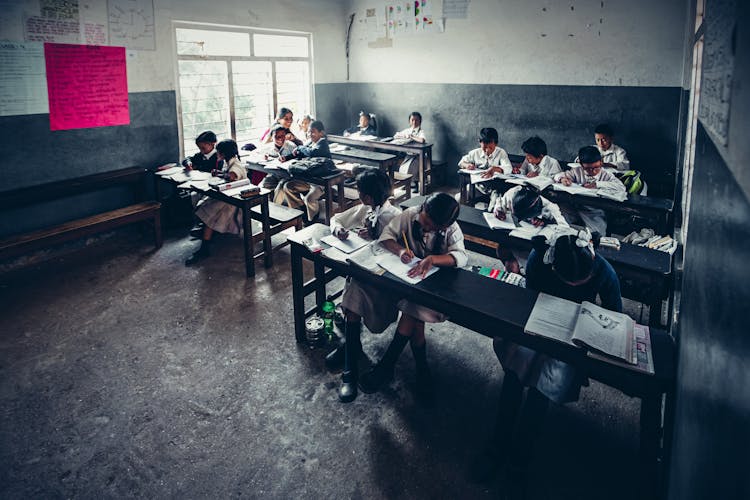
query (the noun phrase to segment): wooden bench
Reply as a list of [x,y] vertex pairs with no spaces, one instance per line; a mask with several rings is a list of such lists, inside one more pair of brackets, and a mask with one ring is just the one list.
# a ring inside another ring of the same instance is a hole
[[[275,235],[294,226],[296,232],[303,228],[303,211],[275,203],[269,202],[270,235]],[[253,234],[254,243],[261,242],[264,236],[262,231]],[[282,243],[272,247],[272,251],[278,250],[288,244],[286,237]],[[257,214],[261,214],[261,206],[254,206],[251,210]]]
[[[161,204],[155,201],[142,201],[127,206],[68,221],[48,227],[19,234],[12,235],[0,240],[0,259],[12,258],[50,246],[59,244],[113,229],[128,224],[149,221],[153,224],[155,248],[160,248],[162,244],[160,209]],[[145,180],[146,170],[138,166],[124,169],[7,191],[0,194],[0,210],[17,209],[119,186],[128,185],[134,187],[135,199],[143,199],[145,192]]]

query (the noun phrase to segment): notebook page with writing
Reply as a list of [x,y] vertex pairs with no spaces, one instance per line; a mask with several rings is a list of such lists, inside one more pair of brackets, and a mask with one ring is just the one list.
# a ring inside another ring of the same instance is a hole
[[351,253],[369,244],[369,242],[363,238],[352,232],[350,232],[346,240],[342,240],[332,234],[322,238],[321,241],[347,254]]
[[439,270],[437,267],[433,267],[429,270],[424,278],[420,276],[414,277],[408,276],[408,271],[420,262],[421,259],[414,257],[410,263],[406,264],[403,263],[398,256],[390,252],[388,252],[376,257],[377,264],[397,277],[411,284],[415,284],[430,276]]

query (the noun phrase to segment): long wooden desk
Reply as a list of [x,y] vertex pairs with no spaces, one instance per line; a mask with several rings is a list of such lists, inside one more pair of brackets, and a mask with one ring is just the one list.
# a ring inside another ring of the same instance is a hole
[[[323,176],[294,176],[294,177],[309,183],[318,185],[323,187],[324,191],[324,196],[326,200],[324,218],[326,224],[329,224],[333,213],[333,202],[335,201],[339,211],[343,210],[345,202],[344,191],[344,184],[345,174],[342,170],[337,170]],[[246,161],[245,165],[248,170],[261,172],[279,177],[285,179],[293,178],[287,170],[267,168],[262,164],[251,161]],[[336,186],[335,195],[334,194],[333,186]]]
[[358,147],[366,147],[376,151],[393,152],[411,154],[416,155],[418,159],[418,178],[419,194],[422,195],[426,194],[426,175],[431,172],[432,160],[432,150],[433,144],[429,143],[420,143],[412,141],[406,144],[397,144],[389,141],[373,140],[364,141],[342,136],[328,134],[329,142]]
[[[251,219],[256,219],[261,223],[262,231],[264,265],[267,269],[273,265],[272,244],[271,239],[272,231],[269,213],[269,196],[271,191],[262,188],[259,194],[247,199],[243,199],[238,196],[228,196],[221,192],[212,188],[202,189],[192,186],[188,188],[183,188],[229,204],[240,209],[242,213],[243,241],[244,245],[245,267],[247,277],[255,277],[254,259],[256,255],[254,247],[255,240],[252,233]],[[155,183],[158,200],[161,182],[166,182],[178,187],[186,181],[176,181],[166,177],[155,175]],[[260,214],[252,210],[255,206],[260,206]]]
[[[322,253],[312,253],[304,241],[312,240],[318,243],[321,237],[331,234],[327,226],[316,224],[290,236],[295,335],[297,342],[305,342],[305,318],[319,310],[327,295],[326,284],[337,276],[350,276],[399,298],[404,298],[447,314],[452,322],[491,338],[504,338],[566,362],[583,371],[585,375],[641,400],[640,429],[640,453],[643,472],[648,480],[648,495],[656,498],[661,488],[659,464],[663,454],[661,440],[664,430],[661,407],[664,395],[673,395],[675,374],[675,348],[671,337],[664,330],[650,329],[655,371],[654,375],[645,374],[602,359],[588,356],[585,350],[542,337],[525,334],[523,330],[534,305],[538,292],[506,284],[463,269],[443,269],[416,285],[411,285],[389,274],[377,275],[357,266],[325,257]],[[314,269],[314,278],[305,283],[303,260],[312,261]],[[314,293],[317,306],[305,311],[304,297]],[[475,297],[484,297],[481,302]]]
[[[661,327],[662,300],[669,300],[673,281],[672,268],[672,254],[635,245],[623,243],[619,251],[602,246],[597,250],[614,268],[620,281],[622,296],[649,305],[649,326]],[[479,242],[475,239],[493,242],[508,248],[526,251],[531,250],[531,241],[509,236],[510,230],[490,228],[483,216],[484,211],[462,204],[457,222],[466,236],[466,247],[489,256],[495,256],[495,249]],[[416,197],[400,204],[401,208],[416,206],[423,202],[424,197]]]
[[[673,200],[648,196],[628,195],[627,199],[621,202],[616,200],[598,197],[575,195],[548,187],[543,192],[544,197],[556,203],[563,203],[576,206],[588,206],[602,209],[607,212],[643,218],[654,222],[656,232],[663,235],[672,233],[672,221],[674,206]],[[470,175],[459,171],[460,187],[460,200],[462,204],[466,204],[475,197],[475,184],[470,184]],[[501,179],[494,179],[491,181],[504,186],[503,192],[517,185],[505,182]]]

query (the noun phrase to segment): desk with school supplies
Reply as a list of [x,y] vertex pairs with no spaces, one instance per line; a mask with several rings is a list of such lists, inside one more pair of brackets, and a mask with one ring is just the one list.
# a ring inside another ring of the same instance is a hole
[[[273,230],[269,210],[269,196],[271,191],[262,188],[259,193],[249,198],[243,199],[238,194],[228,195],[209,186],[209,180],[205,179],[205,174],[191,180],[192,173],[176,174],[175,176],[161,175],[157,172],[154,177],[157,196],[159,200],[160,182],[170,183],[178,189],[192,191],[229,204],[240,209],[242,213],[242,221],[246,277],[255,277],[255,270],[254,261],[255,257],[262,255],[265,267],[271,267],[273,262],[271,236]],[[261,223],[262,231],[256,235],[252,234],[251,219],[256,219]],[[263,240],[263,251],[256,255],[254,247],[255,243],[259,239]],[[260,214],[252,209],[260,206]]]
[[[665,427],[662,423],[662,398],[673,394],[675,374],[675,349],[671,337],[663,330],[651,329],[651,342],[655,374],[647,374],[600,357],[592,357],[583,349],[564,344],[548,338],[524,333],[524,328],[535,303],[538,292],[488,278],[464,269],[442,268],[435,274],[413,286],[387,273],[379,275],[357,265],[327,257],[324,253],[311,251],[311,247],[328,247],[319,240],[331,233],[327,226],[316,224],[290,236],[294,323],[296,340],[301,343],[305,341],[305,319],[318,311],[328,295],[326,284],[338,276],[348,276],[375,287],[395,298],[403,298],[447,314],[452,322],[491,338],[503,338],[546,354],[575,366],[587,376],[619,390],[630,396],[641,398],[640,433],[640,455],[644,473],[649,480],[649,495],[654,496],[659,489],[659,463],[663,456],[661,440]],[[313,264],[314,278],[305,282],[305,259]],[[316,305],[309,310],[305,310],[305,297],[315,294]],[[672,422],[667,418],[666,431]],[[484,297],[479,302],[475,297]]]
[[[558,204],[563,203],[576,206],[587,206],[601,209],[608,213],[619,214],[634,218],[646,219],[654,222],[656,234],[672,234],[672,221],[674,206],[674,200],[649,196],[628,195],[626,200],[621,201],[600,197],[578,195],[556,190],[552,187],[548,187],[541,192],[545,198]],[[465,205],[475,198],[476,184],[471,184],[471,176],[464,172],[459,172],[460,184],[460,203]],[[503,192],[518,185],[507,182],[502,179],[492,179],[488,181],[501,185]]]
[[[345,203],[344,192],[344,186],[345,174],[342,170],[337,170],[322,176],[314,176],[296,175],[293,177],[303,181],[323,187],[325,203],[324,220],[328,225],[334,212],[333,205],[334,201],[337,205],[338,211],[342,211]],[[276,168],[270,168],[264,164],[249,160],[244,164],[248,170],[261,172],[279,177],[283,179],[288,179],[292,177],[288,170]]]
[[[659,327],[661,320],[662,301],[670,299],[673,280],[672,271],[672,255],[666,252],[630,244],[622,243],[619,251],[601,246],[596,251],[614,267],[620,281],[622,296],[649,305],[649,325]],[[488,246],[486,242],[492,242],[510,249],[529,251],[532,243],[528,240],[511,236],[508,229],[491,229],[483,215],[484,211],[461,204],[457,221],[465,236],[467,248],[492,257],[496,256],[495,246]],[[424,197],[416,197],[400,204],[401,208],[416,206],[424,201]]]
[[403,153],[417,156],[418,164],[418,176],[417,180],[419,188],[419,195],[426,195],[427,177],[431,172],[432,164],[432,150],[433,144],[429,143],[421,143],[412,141],[407,143],[403,143],[391,141],[375,140],[360,140],[337,135],[328,134],[328,138],[329,142],[343,144],[349,146],[364,148],[365,147],[377,151],[393,153]]

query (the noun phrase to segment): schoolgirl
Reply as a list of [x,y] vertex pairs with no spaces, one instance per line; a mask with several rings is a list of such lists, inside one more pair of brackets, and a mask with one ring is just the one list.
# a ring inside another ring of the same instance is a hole
[[[188,267],[204,259],[210,255],[210,244],[214,232],[240,234],[241,228],[241,218],[240,209],[228,204],[205,196],[197,205],[196,215],[204,224],[201,246],[185,263]],[[247,178],[246,168],[240,163],[237,144],[234,140],[228,139],[220,142],[216,145],[216,150],[219,160],[224,160],[223,170],[212,172],[216,175],[223,177],[229,182]]]
[[[345,312],[345,342],[326,357],[326,366],[333,371],[343,367],[342,384],[339,390],[339,399],[343,402],[353,401],[357,395],[358,369],[358,359],[363,356],[360,336],[363,319],[368,329],[374,333],[380,333],[397,319],[396,303],[392,298],[375,287],[349,279],[345,287],[341,305]],[[391,184],[389,176],[378,169],[366,169],[356,176],[356,181],[360,199],[363,203],[333,216],[330,226],[332,234],[344,241],[354,232],[363,238],[376,241],[393,218],[401,213],[400,209],[390,204]]]
[[[458,201],[446,193],[436,193],[429,196],[421,206],[409,208],[392,220],[378,240],[386,249],[400,256],[402,262],[409,263],[415,256],[423,259],[408,272],[412,276],[424,276],[433,266],[444,267],[464,267],[469,260],[464,245],[463,235],[456,221],[459,211]],[[447,320],[446,314],[401,299],[397,305],[402,313],[394,336],[383,357],[372,370],[361,376],[359,387],[366,393],[375,392],[393,379],[395,364],[406,344],[410,343],[417,369],[417,396],[428,403],[432,398],[432,378],[426,359],[425,322],[435,323]],[[404,246],[404,237],[409,247]]]

